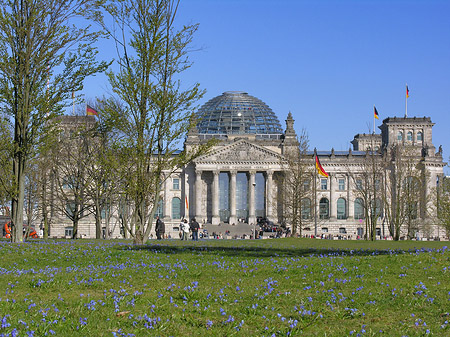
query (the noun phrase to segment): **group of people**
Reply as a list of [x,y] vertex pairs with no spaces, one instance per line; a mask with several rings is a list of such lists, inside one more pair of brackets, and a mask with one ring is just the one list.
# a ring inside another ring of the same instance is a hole
[[192,218],[190,224],[188,223],[187,219],[183,219],[180,224],[181,241],[182,240],[188,240],[190,230],[192,233],[192,240],[197,241],[198,241],[198,232],[200,228],[200,226],[198,222],[197,222],[195,218]]
[[[182,219],[180,226],[181,240],[188,240],[189,234],[191,230],[192,233],[192,240],[197,241],[198,241],[198,234],[200,227],[199,223],[197,222],[195,218],[192,218],[190,224],[188,223],[187,219]],[[159,216],[158,216],[156,220],[155,233],[156,231],[157,240],[161,240],[164,236],[165,232],[165,225],[163,221],[161,220]]]

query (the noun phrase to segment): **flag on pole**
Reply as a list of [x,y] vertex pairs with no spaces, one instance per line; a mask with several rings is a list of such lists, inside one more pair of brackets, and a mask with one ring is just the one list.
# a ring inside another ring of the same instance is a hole
[[185,199],[186,208],[188,211],[189,208],[187,195],[186,194]]
[[328,173],[325,172],[327,171],[325,171],[320,163],[319,159],[316,153],[315,163],[316,161],[316,167],[318,174],[319,174],[325,177],[328,177]]
[[406,87],[406,98],[409,98],[409,89],[407,84]]
[[95,109],[88,105],[86,105],[86,115],[89,116],[98,116],[98,112]]
[[375,106],[374,107],[374,118],[379,119],[379,115],[377,110]]

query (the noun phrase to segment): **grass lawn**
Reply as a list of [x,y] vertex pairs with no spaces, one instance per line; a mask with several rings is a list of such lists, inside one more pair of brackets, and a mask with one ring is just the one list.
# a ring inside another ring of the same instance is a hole
[[171,241],[152,242],[148,245],[136,248],[124,241],[34,241],[18,245],[0,241],[0,336],[247,336],[437,336],[450,336],[450,253],[447,242],[337,241],[289,238],[272,240],[217,240],[193,242]]

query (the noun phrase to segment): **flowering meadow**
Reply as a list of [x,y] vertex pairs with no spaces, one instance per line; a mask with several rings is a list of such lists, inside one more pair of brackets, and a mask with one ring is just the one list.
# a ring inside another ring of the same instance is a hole
[[170,241],[152,242],[141,248],[122,241],[33,241],[21,244],[0,241],[0,336],[299,336],[450,336],[450,253],[445,242],[392,242],[336,241],[290,238],[271,240],[217,240],[193,242]]

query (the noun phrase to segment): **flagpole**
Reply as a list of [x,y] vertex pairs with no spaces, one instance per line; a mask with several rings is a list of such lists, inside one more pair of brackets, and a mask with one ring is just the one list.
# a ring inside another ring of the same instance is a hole
[[405,118],[407,118],[407,107],[408,91],[408,87],[406,83],[406,87],[405,102]]
[[[314,236],[317,237],[317,194],[317,190],[316,183],[317,185],[316,178],[316,173],[314,173],[313,176],[313,189],[314,207],[314,229],[315,233]],[[317,152],[315,147],[314,150],[314,161],[316,160]]]
[[376,120],[375,115],[375,104],[374,106],[373,121],[373,134],[375,134],[375,118]]

